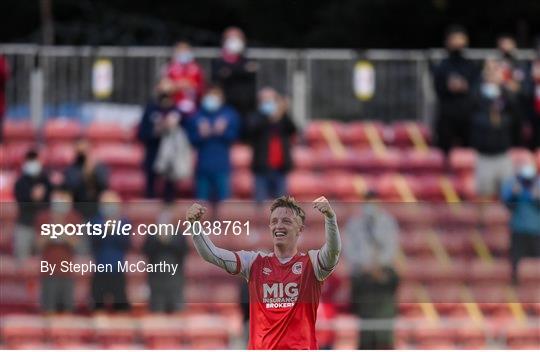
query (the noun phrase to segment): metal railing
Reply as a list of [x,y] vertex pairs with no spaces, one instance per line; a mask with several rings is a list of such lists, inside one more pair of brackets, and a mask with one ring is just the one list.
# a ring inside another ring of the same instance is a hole
[[[431,64],[444,56],[444,50],[367,50],[363,51],[318,49],[302,50],[268,49],[248,49],[247,56],[258,61],[257,87],[270,85],[291,97],[293,113],[301,122],[311,118],[329,118],[345,120],[372,119],[387,121],[403,119],[431,121],[434,101],[430,70]],[[24,45],[0,45],[0,53],[7,57],[12,74],[7,86],[8,115],[23,117],[34,115],[44,116],[77,115],[81,104],[92,102],[105,102],[134,105],[143,105],[151,98],[155,84],[172,53],[172,49],[167,47],[80,47]],[[107,99],[97,99],[92,92],[91,86],[93,63],[98,59],[108,59],[112,62],[114,85],[112,93]],[[373,65],[375,72],[375,93],[371,99],[361,101],[354,95],[353,84],[354,66],[360,60],[366,60]],[[195,56],[210,78],[210,62],[221,54],[218,48],[195,48]],[[481,60],[496,53],[492,50],[468,50],[467,55],[476,60]],[[533,52],[529,50],[519,51],[520,58],[527,59],[533,58]]]

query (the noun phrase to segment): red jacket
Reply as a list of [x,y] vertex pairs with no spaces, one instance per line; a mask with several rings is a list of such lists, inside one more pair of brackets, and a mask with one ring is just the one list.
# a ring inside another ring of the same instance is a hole
[[204,76],[203,71],[200,65],[194,61],[186,64],[182,64],[174,62],[170,63],[165,72],[165,77],[175,82],[178,82],[182,80],[186,80],[191,83],[192,89],[181,90],[174,94],[174,100],[178,107],[181,111],[190,113],[195,111],[198,103],[204,91]]

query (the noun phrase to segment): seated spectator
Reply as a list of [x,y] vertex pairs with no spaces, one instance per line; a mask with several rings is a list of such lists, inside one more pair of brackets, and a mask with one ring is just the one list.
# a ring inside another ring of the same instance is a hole
[[[154,199],[157,179],[158,174],[164,175],[164,181],[163,198],[167,200],[174,200],[176,191],[175,181],[191,173],[191,153],[187,151],[189,147],[183,137],[184,133],[182,127],[186,122],[182,114],[175,105],[172,96],[159,90],[156,100],[149,103],[146,107],[138,129],[138,139],[145,145],[145,154],[143,165],[146,176],[146,188],[145,197]],[[159,148],[163,139],[167,140],[163,148]],[[171,154],[178,153],[177,158],[172,158]]]
[[187,41],[181,41],[176,44],[173,56],[170,63],[166,69],[162,78],[159,83],[160,90],[168,94],[172,95],[173,100],[179,110],[184,114],[189,115],[193,113],[197,110],[199,101],[204,91],[204,74],[200,65],[195,61],[191,46]]
[[515,109],[515,96],[508,92],[502,84],[502,70],[499,62],[488,58],[485,63],[480,87],[475,96],[470,135],[471,145],[478,153],[476,168],[476,191],[480,197],[490,199],[496,197],[502,181],[512,175],[512,163],[508,152],[512,145],[512,120]]
[[22,171],[15,184],[14,194],[18,204],[18,214],[14,234],[14,254],[17,259],[23,260],[32,255],[35,249],[36,232],[34,226],[38,212],[46,208],[48,205],[51,188],[51,183],[48,176],[43,170],[37,151],[31,150],[27,152],[24,162],[22,165]]
[[531,256],[536,257],[540,257],[540,178],[537,173],[535,165],[531,163],[526,163],[519,168],[517,175],[513,176],[504,182],[501,192],[501,198],[505,203],[511,212],[510,224],[511,238],[510,258],[512,269],[512,283],[518,284],[518,266],[521,258]]
[[[396,315],[396,291],[399,279],[394,266],[394,262],[397,254],[399,229],[396,220],[376,203],[373,193],[366,197],[367,203],[363,204],[361,213],[352,216],[346,226],[345,237],[344,254],[350,266],[352,290],[351,297],[354,313],[363,319],[393,319]],[[394,345],[393,338],[393,327],[388,329],[376,330],[367,329],[360,332],[360,338],[358,349],[392,349]]]
[[236,109],[240,117],[240,133],[244,140],[247,132],[246,127],[248,116],[256,107],[256,83],[257,73],[259,66],[257,62],[245,56],[246,42],[246,38],[244,32],[240,29],[236,27],[229,27],[223,32],[221,57],[212,61],[212,81],[220,85],[223,89],[227,103]]
[[215,85],[210,87],[203,98],[201,108],[190,120],[188,124],[188,131],[191,142],[198,152],[195,174],[196,192],[196,197],[201,200],[211,201],[215,203],[229,198],[231,194],[230,185],[230,174],[231,170],[230,159],[230,148],[233,142],[237,139],[239,131],[239,120],[237,112],[230,106],[226,104],[223,91],[220,87]]
[[[130,307],[126,292],[126,275],[122,272],[117,272],[119,262],[123,262],[130,245],[130,237],[121,235],[110,235],[103,238],[100,236],[91,236],[91,244],[93,259],[97,265],[102,264],[104,265],[111,264],[113,272],[95,272],[92,279],[92,296],[95,310],[100,310],[106,308],[109,304],[113,311],[127,311]],[[98,214],[92,219],[91,223],[96,224],[104,224],[109,220],[118,220],[127,225],[128,220],[121,216],[121,198],[116,192],[108,190],[103,192],[100,196]]]
[[[170,273],[153,272],[148,274],[148,278],[150,289],[150,310],[153,312],[173,313],[183,308],[184,300],[183,290],[184,286],[184,260],[189,251],[185,237],[181,235],[177,236],[171,231],[155,236],[147,236],[143,249],[144,254],[148,256],[148,263],[153,264],[157,264],[161,262],[178,265],[178,269],[174,275]],[[176,223],[173,204],[167,204],[165,208],[157,219],[157,224],[171,224]]]
[[52,191],[50,197],[51,198],[50,209],[42,211],[37,217],[36,221],[38,237],[38,248],[41,254],[41,260],[56,266],[54,272],[42,272],[41,287],[41,305],[43,312],[48,313],[71,311],[74,309],[74,293],[75,281],[71,272],[61,272],[60,267],[62,261],[72,261],[79,241],[80,236],[69,236],[62,234],[54,238],[50,236],[41,235],[41,226],[44,224],[79,224],[83,222],[82,218],[79,214],[73,207],[73,197],[67,188],[57,188]]
[[75,162],[64,171],[64,183],[73,195],[73,200],[75,203],[75,207],[85,219],[89,219],[95,215],[97,211],[97,203],[100,195],[108,186],[108,182],[109,172],[107,167],[93,158],[90,152],[90,143],[85,139],[81,139],[76,142],[75,148],[76,152]]
[[255,175],[255,200],[260,203],[271,198],[275,199],[287,193],[286,180],[286,174],[292,169],[291,138],[296,131],[296,127],[288,114],[286,101],[273,88],[264,88],[259,93],[258,98],[259,104],[258,111],[250,116],[248,124],[248,131],[249,139],[253,148],[252,170]]

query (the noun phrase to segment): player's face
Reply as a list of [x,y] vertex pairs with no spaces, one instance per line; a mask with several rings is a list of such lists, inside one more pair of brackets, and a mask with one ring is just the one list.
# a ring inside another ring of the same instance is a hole
[[275,209],[271,214],[270,221],[270,227],[274,245],[278,245],[287,247],[296,245],[299,235],[303,228],[301,219],[289,208],[280,207]]

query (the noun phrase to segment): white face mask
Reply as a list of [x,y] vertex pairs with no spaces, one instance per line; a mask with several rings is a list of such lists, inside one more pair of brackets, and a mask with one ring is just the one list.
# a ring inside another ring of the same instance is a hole
[[244,49],[245,46],[244,41],[237,37],[231,37],[225,41],[224,46],[225,50],[233,54],[237,54],[241,53]]
[[40,173],[42,169],[41,163],[37,160],[32,160],[25,162],[22,168],[24,174],[34,177],[40,174]]
[[519,176],[527,180],[531,180],[535,177],[537,172],[536,167],[532,164],[529,164],[522,166],[519,171]]
[[500,95],[500,88],[497,84],[491,83],[484,83],[481,88],[482,93],[486,98],[491,99],[495,99],[499,97]]

